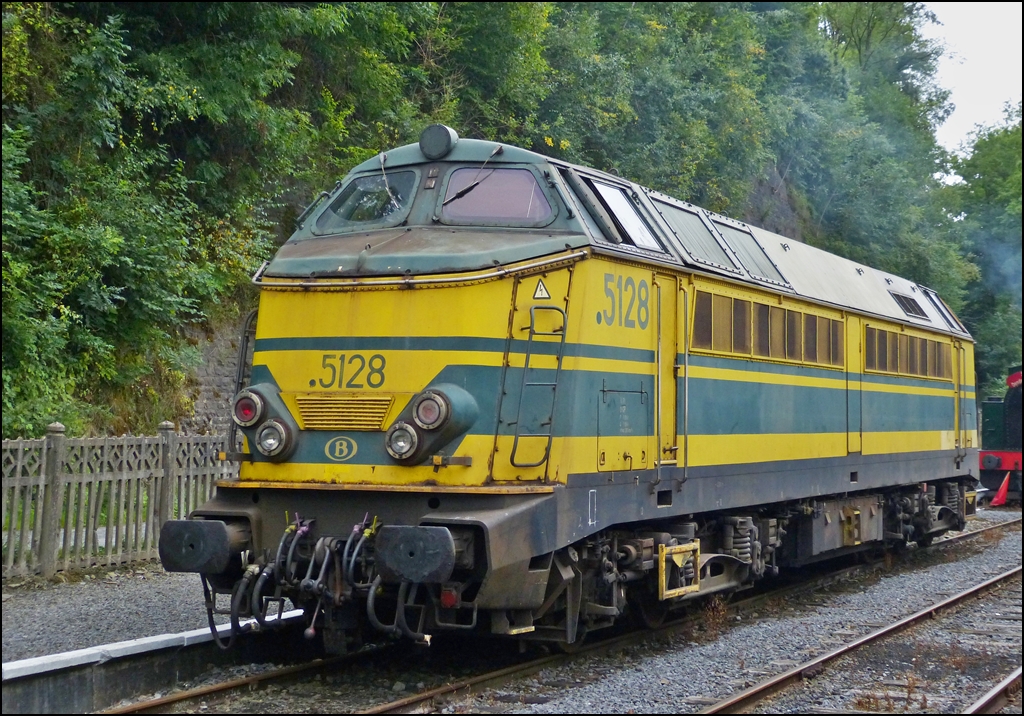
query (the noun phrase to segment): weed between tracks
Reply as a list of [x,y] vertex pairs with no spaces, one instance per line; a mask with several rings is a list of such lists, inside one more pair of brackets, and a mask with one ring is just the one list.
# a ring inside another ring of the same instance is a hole
[[917,708],[928,709],[928,699],[926,693],[916,697],[914,693],[918,690],[919,680],[912,672],[905,673],[906,682],[905,692],[902,696],[903,707],[897,707],[895,701],[898,697],[893,697],[886,688],[881,696],[874,694],[862,694],[855,699],[854,703],[857,708],[864,711],[872,711],[894,713],[900,712],[905,713]]
[[711,596],[702,609],[702,625],[706,634],[709,639],[715,639],[721,634],[727,622],[728,616],[728,611],[724,602],[717,596]]
[[1020,531],[1020,524],[1014,526],[1005,528],[1003,531],[997,530],[990,530],[979,535],[976,541],[988,546],[994,546],[997,544],[1006,536],[1007,532],[1013,532]]
[[[882,698],[873,694],[867,694],[858,696],[855,700],[855,706],[859,709],[865,711],[881,711],[883,710],[892,711],[892,702],[887,690]],[[883,698],[884,698],[887,704],[883,704]]]
[[944,663],[953,669],[960,672],[965,672],[970,662],[970,657],[961,646],[959,642],[954,642],[947,647],[947,652],[942,659]]

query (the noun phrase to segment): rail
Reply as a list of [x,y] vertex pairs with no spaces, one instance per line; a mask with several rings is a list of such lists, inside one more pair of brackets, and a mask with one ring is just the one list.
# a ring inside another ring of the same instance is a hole
[[1008,705],[1013,697],[1021,692],[1022,667],[1018,668],[979,699],[962,712],[966,714],[986,714],[999,713],[1004,707]]

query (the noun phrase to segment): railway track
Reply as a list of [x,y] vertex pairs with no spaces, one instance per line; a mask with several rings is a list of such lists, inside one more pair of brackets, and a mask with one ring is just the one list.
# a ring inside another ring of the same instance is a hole
[[[543,669],[568,663],[584,655],[591,656],[614,651],[654,638],[664,637],[692,627],[698,616],[677,620],[658,629],[624,634],[583,646],[576,653],[550,655],[467,676],[432,688],[421,688],[419,693],[365,708],[364,713],[407,713],[428,711],[438,704],[526,677]],[[378,649],[266,671],[115,707],[111,703],[95,705],[94,710],[108,709],[109,713],[134,713],[180,711],[201,704],[213,704],[237,693],[246,693],[258,689],[283,688],[285,684],[327,677],[350,664],[364,662],[369,658],[386,658],[389,646]],[[770,599],[784,599],[799,593],[812,591],[828,583],[879,567],[878,563],[844,568],[824,576],[734,601],[728,608],[730,613],[739,613],[756,609]],[[934,550],[1020,524],[1020,518],[970,532],[966,532],[937,542],[928,550]],[[5,666],[5,712],[21,710],[6,698],[8,690],[7,664]],[[60,677],[60,673],[49,673],[50,680]],[[30,710],[47,712],[45,707]]]
[[1019,667],[997,684],[980,698],[969,706],[963,713],[968,714],[988,714],[997,713],[1007,706],[1013,697],[1018,696],[1021,692],[1022,669]]
[[[739,693],[722,700],[700,711],[706,714],[726,714],[750,712],[759,704],[782,691],[800,683],[805,679],[819,676],[828,665],[856,651],[934,618],[941,612],[951,609],[1020,577],[1023,568],[1016,567],[937,603],[845,644],[827,653],[802,663],[782,673],[765,680]],[[968,713],[992,713],[984,709],[997,702],[999,697],[993,696],[982,700],[985,704]],[[1005,695],[1011,687],[1007,686],[993,690]],[[911,699],[909,695],[903,700],[909,707]],[[884,708],[877,708],[871,710],[885,712]],[[1017,677],[1018,689],[1020,676],[1018,668]]]

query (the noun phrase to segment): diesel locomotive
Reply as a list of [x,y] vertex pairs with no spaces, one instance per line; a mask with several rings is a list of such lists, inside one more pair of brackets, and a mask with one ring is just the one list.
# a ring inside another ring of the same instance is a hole
[[306,611],[309,635],[337,653],[369,629],[421,641],[444,631],[478,632],[569,646],[629,614],[652,626],[694,599],[744,588],[785,568],[862,550],[929,541],[945,531],[961,529],[972,508],[978,460],[972,337],[938,295],[926,287],[664,195],[619,177],[505,144],[461,138],[444,125],[432,125],[415,144],[395,148],[361,164],[304,212],[293,235],[253,278],[261,299],[243,340],[233,411],[239,478],[218,483],[216,497],[184,519],[164,523],[158,544],[165,569],[200,573],[209,611],[229,612],[236,632],[250,614],[261,625],[288,600]]

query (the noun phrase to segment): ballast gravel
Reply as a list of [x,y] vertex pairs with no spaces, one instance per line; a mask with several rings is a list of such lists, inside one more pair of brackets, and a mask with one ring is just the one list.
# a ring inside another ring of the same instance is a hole
[[[1021,564],[1022,543],[1019,527],[997,541],[982,538],[947,551],[932,553],[868,584],[860,579],[848,585],[838,584],[745,617],[735,617],[712,631],[631,647],[615,654],[585,658],[564,667],[549,669],[508,687],[447,705],[444,713],[514,711],[518,713],[690,713],[832,649],[841,644]],[[970,527],[977,528],[1020,517],[1020,512],[983,510]]]
[[1021,582],[1019,576],[969,602],[938,613],[932,619],[839,658],[814,677],[806,679],[755,706],[754,713],[803,713],[810,709],[909,711],[927,713],[959,713],[1021,664]]
[[[72,575],[58,575],[57,581],[11,579],[4,582],[2,612],[2,660],[6,662],[96,646],[143,637],[187,631],[208,626],[201,584],[197,574],[166,573],[158,563],[147,562],[119,568],[100,569],[96,568]],[[227,619],[218,616],[218,623]]]

